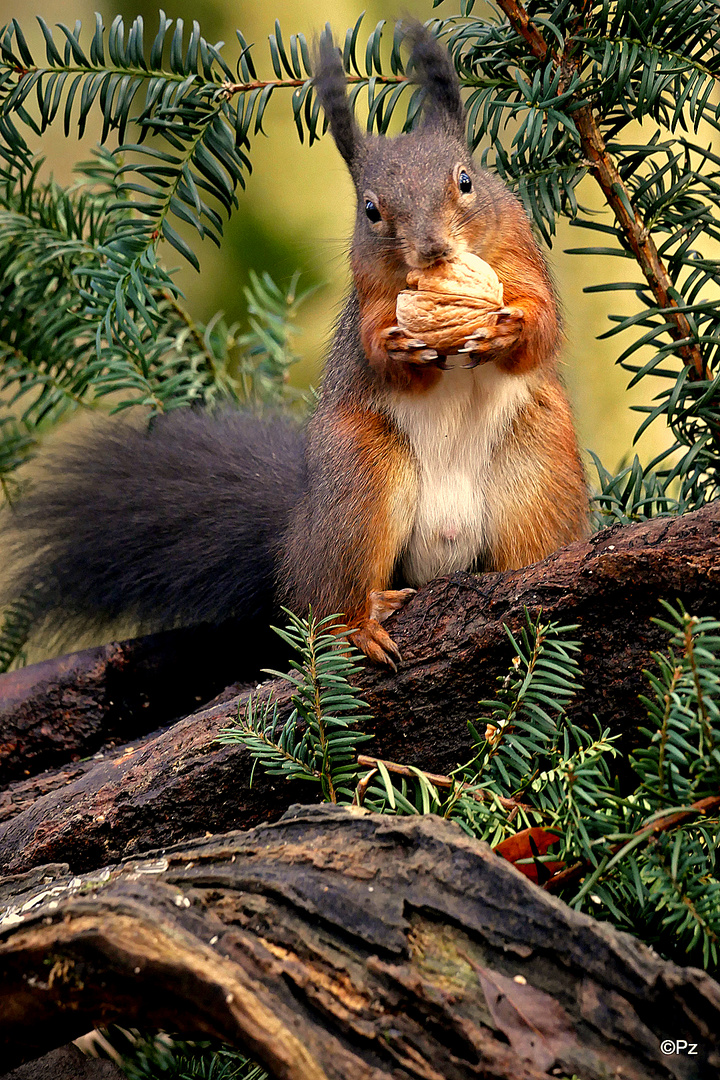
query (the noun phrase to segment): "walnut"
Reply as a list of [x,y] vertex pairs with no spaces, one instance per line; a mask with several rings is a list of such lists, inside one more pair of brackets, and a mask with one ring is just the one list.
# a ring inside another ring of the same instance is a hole
[[467,252],[451,261],[434,265],[422,270],[411,270],[407,277],[408,284],[416,287],[400,292],[397,299],[396,313],[398,325],[442,354],[450,354],[457,351],[475,332],[489,325],[491,314],[503,306],[503,287],[492,267],[479,257]]

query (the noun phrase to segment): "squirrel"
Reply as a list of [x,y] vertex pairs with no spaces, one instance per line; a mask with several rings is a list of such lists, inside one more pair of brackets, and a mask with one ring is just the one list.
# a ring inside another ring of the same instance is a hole
[[[314,83],[334,140],[357,188],[357,213],[351,252],[352,284],[329,351],[318,405],[304,432],[282,418],[261,419],[240,411],[208,414],[176,409],[144,433],[117,422],[57,455],[45,483],[19,503],[12,528],[16,550],[37,552],[16,573],[15,595],[31,595],[38,611],[79,618],[131,616],[149,628],[233,618],[268,619],[280,604],[321,617],[341,612],[351,640],[373,661],[396,669],[400,651],[381,623],[432,578],[460,570],[505,571],[532,563],[588,532],[588,498],[569,405],[556,371],[561,335],[558,307],[548,270],[520,201],[496,176],[473,165],[465,134],[466,119],[457,75],[447,50],[428,30],[416,22],[404,28],[413,78],[425,91],[420,127],[395,137],[362,135],[352,113],[339,51],[327,29],[319,40]],[[504,289],[504,306],[458,350],[464,365],[449,368],[446,357],[397,325],[396,304],[410,274],[468,254],[479,256],[495,270]]]

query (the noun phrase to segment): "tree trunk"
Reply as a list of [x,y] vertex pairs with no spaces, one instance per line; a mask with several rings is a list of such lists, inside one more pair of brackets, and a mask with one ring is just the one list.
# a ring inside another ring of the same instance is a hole
[[0,1035],[8,1068],[94,1026],[112,1022],[218,1037],[246,1050],[276,1077],[285,1080],[540,1080],[577,1074],[586,1080],[623,1076],[624,1080],[701,1079],[720,1069],[720,988],[706,973],[665,962],[644,945],[559,903],[457,827],[435,818],[393,818],[328,807],[297,807],[276,824],[178,847],[79,878],[62,877],[56,865],[0,885]]
[[[645,715],[637,695],[645,689],[643,669],[652,665],[651,651],[665,647],[667,634],[649,621],[661,612],[659,598],[680,599],[693,614],[716,614],[720,606],[720,502],[694,513],[605,530],[584,543],[575,543],[536,565],[506,574],[458,574],[428,584],[390,626],[404,658],[396,675],[366,666],[360,681],[375,718],[365,728],[376,734],[371,753],[445,774],[466,758],[470,744],[465,722],[478,718],[478,700],[492,696],[513,655],[502,624],[517,629],[524,621],[526,609],[549,620],[578,624],[577,637],[581,639],[584,686],[571,709],[573,720],[594,727],[593,714],[623,738],[620,748],[627,752]],[[216,735],[237,717],[238,697],[180,720],[166,731],[111,750],[95,762],[71,765],[9,785],[0,797],[0,866],[15,873],[46,862],[68,862],[77,873],[127,855],[211,831],[244,828],[278,817],[297,797],[314,797],[315,789],[269,779],[257,768],[252,785],[250,755],[241,746],[218,746]],[[282,713],[288,709],[289,695],[285,684],[266,683],[261,694],[275,693]],[[620,765],[622,783],[628,783],[627,765]]]

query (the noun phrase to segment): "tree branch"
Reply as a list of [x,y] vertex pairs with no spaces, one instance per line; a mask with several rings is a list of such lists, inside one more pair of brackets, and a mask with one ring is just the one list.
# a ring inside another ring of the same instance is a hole
[[541,33],[531,21],[524,7],[515,0],[496,0],[497,4],[504,13],[515,30],[527,43],[533,55],[542,62],[546,59],[549,51],[548,47]]
[[230,623],[219,626],[202,626],[164,632],[87,649],[0,675],[0,786],[148,734],[190,712],[223,690],[233,679],[251,681],[262,664],[284,663],[284,650],[278,647],[278,638],[268,630],[260,630],[248,641],[247,627]]
[[[375,718],[363,726],[375,735],[374,756],[447,776],[472,752],[466,721],[478,722],[478,699],[491,699],[513,656],[503,624],[515,632],[525,624],[525,610],[548,621],[578,624],[584,686],[570,707],[573,721],[595,732],[595,714],[619,739],[618,778],[627,791],[638,781],[626,762],[646,713],[637,696],[648,688],[642,671],[651,664],[651,653],[666,648],[667,633],[649,621],[660,613],[659,598],[680,599],[693,614],[710,613],[720,605],[720,508],[720,501],[688,515],[611,528],[552,555],[542,563],[506,574],[458,574],[428,584],[394,620],[391,631],[405,658],[395,675],[367,666],[359,680]],[[250,755],[241,745],[218,745],[216,735],[234,721],[248,699],[236,696],[122,748],[114,748],[94,760],[10,784],[0,796],[0,865],[18,873],[40,863],[66,861],[79,873],[124,856],[211,830],[247,827],[278,816],[293,800],[317,797],[316,788],[267,776],[260,767],[253,773]],[[280,718],[289,712],[290,688],[274,681],[255,693],[260,703],[271,693],[276,695]]]
[[[678,353],[691,370],[691,377],[702,380],[711,377],[698,344],[692,344],[693,332],[687,319],[670,293],[672,283],[652,237],[640,215],[632,203],[630,193],[609,154],[591,104],[585,104],[576,109],[573,115],[580,136],[582,151],[622,231],[626,244],[638,263],[658,305],[665,310],[671,336],[678,344]],[[568,57],[550,49],[541,33],[530,19],[524,7],[515,0],[497,0],[498,5],[505,14],[513,27],[526,41],[533,55],[540,61],[545,61],[549,55],[565,75],[565,82],[569,73],[579,71],[580,61],[578,56]]]
[[698,344],[691,344],[693,332],[685,315],[679,311],[677,302],[670,294],[672,283],[654,242],[640,215],[632,204],[630,194],[608,152],[591,105],[583,105],[573,113],[581,140],[582,150],[622,230],[626,243],[636,259],[658,304],[662,308],[670,324],[669,334],[679,344],[678,353],[691,369],[691,378],[706,379],[710,376]]
[[[234,83],[229,80],[221,84],[219,88],[227,98],[271,86],[277,89],[284,88],[297,88],[305,86],[311,77],[307,76],[303,78],[279,78],[268,80],[255,80],[248,82]],[[373,77],[376,83],[385,84],[395,84],[410,83],[408,77],[404,75],[391,75],[375,74]],[[355,75],[346,72],[346,81],[348,85],[362,84],[369,81],[369,76]]]

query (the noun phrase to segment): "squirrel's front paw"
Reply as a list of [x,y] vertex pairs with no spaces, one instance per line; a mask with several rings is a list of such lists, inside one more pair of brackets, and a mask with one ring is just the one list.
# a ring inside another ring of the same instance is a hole
[[358,629],[348,635],[350,641],[368,657],[372,662],[390,667],[393,671],[397,671],[397,664],[402,658],[397,646],[388,634],[381,626],[377,619],[369,618],[361,623]]
[[462,366],[470,368],[498,359],[509,352],[517,343],[524,327],[525,315],[522,309],[514,307],[500,309],[492,314],[492,321],[484,328],[479,330],[467,340],[459,352],[468,355],[468,362]]
[[392,326],[382,331],[380,335],[381,345],[391,360],[401,362],[424,366],[436,363],[439,358],[438,352],[434,349],[427,346],[425,342],[409,334],[402,328],[398,326]]

